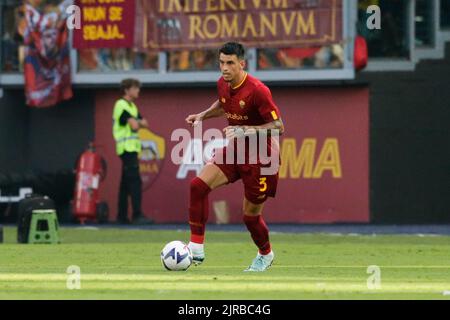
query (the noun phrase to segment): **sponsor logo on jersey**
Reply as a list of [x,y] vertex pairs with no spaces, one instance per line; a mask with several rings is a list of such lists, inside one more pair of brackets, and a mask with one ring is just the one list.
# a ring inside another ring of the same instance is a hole
[[241,121],[250,119],[247,117],[249,116],[243,116],[238,114],[226,113],[226,117],[229,119]]

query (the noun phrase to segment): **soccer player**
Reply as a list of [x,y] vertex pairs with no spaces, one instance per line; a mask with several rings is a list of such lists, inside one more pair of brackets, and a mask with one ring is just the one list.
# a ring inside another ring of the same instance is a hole
[[[261,170],[264,166],[260,160],[253,164],[249,163],[248,145],[246,143],[246,163],[236,162],[236,155],[232,164],[222,160],[228,148],[240,138],[255,135],[267,134],[266,139],[262,141],[267,144],[268,150],[274,150],[276,144],[271,142],[271,132],[275,131],[279,134],[283,134],[284,128],[279,109],[273,101],[270,90],[259,80],[248,74],[245,70],[245,50],[242,44],[231,42],[225,44],[219,51],[219,59],[222,76],[218,82],[218,100],[213,103],[211,107],[201,113],[190,115],[185,119],[187,123],[194,126],[207,119],[226,116],[229,126],[223,129],[229,142],[227,147],[217,151],[211,162],[207,163],[199,175],[191,181],[190,190],[189,222],[191,230],[191,238],[189,244],[195,264],[201,264],[205,258],[204,247],[205,227],[208,217],[208,194],[213,190],[222,186],[242,179],[245,189],[245,194],[243,204],[243,219],[252,238],[259,250],[257,256],[245,271],[265,271],[271,266],[274,256],[269,238],[269,230],[262,216],[264,204],[268,197],[274,197],[278,180],[278,165],[275,173],[270,175],[263,175]],[[279,155],[277,161],[279,166]]]

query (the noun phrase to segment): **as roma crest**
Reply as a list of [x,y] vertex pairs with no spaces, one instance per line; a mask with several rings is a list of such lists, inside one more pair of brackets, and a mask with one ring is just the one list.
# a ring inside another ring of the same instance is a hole
[[151,188],[153,184],[157,179],[162,169],[164,162],[166,149],[165,140],[164,138],[154,133],[147,129],[139,129],[139,137],[141,141],[142,145],[142,150],[139,155],[140,167],[140,173],[142,181],[142,190],[145,191]]

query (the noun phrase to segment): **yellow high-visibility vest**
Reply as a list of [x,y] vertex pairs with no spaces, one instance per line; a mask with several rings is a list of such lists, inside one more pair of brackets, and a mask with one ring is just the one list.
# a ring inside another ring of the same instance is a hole
[[124,99],[119,99],[115,104],[113,114],[113,135],[116,142],[116,151],[119,156],[126,152],[141,152],[141,142],[138,135],[138,131],[133,131],[131,127],[128,123],[124,125],[120,125],[120,118],[123,112],[123,111],[127,111],[132,117],[137,118],[139,113],[137,106],[132,102],[130,102]]

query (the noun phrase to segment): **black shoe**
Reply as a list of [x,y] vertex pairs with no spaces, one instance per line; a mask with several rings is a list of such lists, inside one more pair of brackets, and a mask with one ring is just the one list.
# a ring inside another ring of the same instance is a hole
[[154,220],[151,219],[143,216],[139,216],[133,220],[133,224],[140,225],[149,225],[154,223]]

